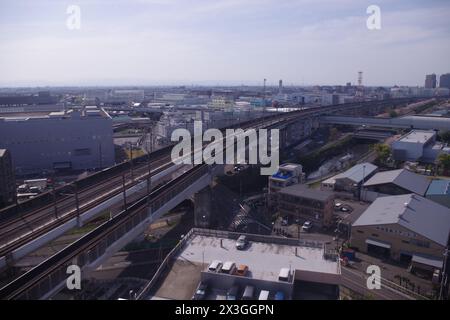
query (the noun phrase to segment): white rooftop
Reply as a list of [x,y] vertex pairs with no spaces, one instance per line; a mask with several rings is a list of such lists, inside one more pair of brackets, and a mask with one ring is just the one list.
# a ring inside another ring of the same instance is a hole
[[412,131],[400,138],[399,141],[403,142],[418,143],[425,143],[435,136],[435,131],[431,130],[412,130]]
[[[177,259],[187,260],[196,263],[204,263],[208,264],[215,260],[228,261],[234,261],[237,265],[244,264],[248,266],[252,278],[270,281],[277,281],[281,268],[290,268],[294,270],[301,270],[336,275],[340,274],[340,271],[338,262],[327,260],[323,257],[324,252],[324,248],[316,248],[268,243],[256,242],[251,241],[251,245],[245,250],[236,250],[235,245],[236,241],[231,239],[221,238],[199,235],[194,235],[180,254]],[[297,257],[294,249],[297,248]]]

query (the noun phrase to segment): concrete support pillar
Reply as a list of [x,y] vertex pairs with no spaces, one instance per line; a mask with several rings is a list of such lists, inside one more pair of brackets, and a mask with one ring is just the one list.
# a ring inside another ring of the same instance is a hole
[[210,185],[195,194],[194,197],[194,223],[196,227],[206,228],[210,226],[211,219],[212,205],[212,191]]

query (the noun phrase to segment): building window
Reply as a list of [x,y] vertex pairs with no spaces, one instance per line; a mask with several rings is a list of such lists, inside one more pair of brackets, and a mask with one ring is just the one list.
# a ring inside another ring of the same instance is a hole
[[77,156],[82,156],[91,155],[91,149],[87,148],[83,148],[85,149],[75,149],[74,151],[74,155]]

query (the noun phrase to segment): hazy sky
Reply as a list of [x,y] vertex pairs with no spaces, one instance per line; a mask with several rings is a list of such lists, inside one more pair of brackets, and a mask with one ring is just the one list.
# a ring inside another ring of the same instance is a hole
[[[450,73],[450,1],[374,0],[133,0],[70,1],[58,0],[0,0],[0,86],[73,85],[217,84],[232,83],[261,84],[265,77],[271,85],[283,78],[285,84],[344,84],[348,81],[356,82],[358,70],[363,70],[365,85],[423,85],[426,73]],[[381,30],[367,30],[366,23],[368,16],[366,10],[369,5],[378,5],[381,9]],[[69,5],[79,5],[81,12],[81,30],[68,30],[66,23],[68,16],[66,10]]]

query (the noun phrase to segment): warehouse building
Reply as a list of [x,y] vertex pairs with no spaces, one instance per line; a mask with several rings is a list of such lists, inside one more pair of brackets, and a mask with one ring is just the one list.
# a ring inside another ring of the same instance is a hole
[[95,106],[89,106],[84,108],[79,108],[66,111],[52,112],[45,116],[38,116],[6,117],[0,118],[0,148],[5,148],[9,150],[15,167],[16,174],[21,175],[50,172],[56,170],[82,170],[109,167],[115,163],[112,122],[111,117],[102,109]]
[[436,142],[436,131],[432,130],[414,130],[403,136],[392,144],[392,152],[394,160],[403,161],[417,161],[427,163],[434,163],[440,153],[444,152],[448,154],[448,148],[444,145],[442,143]]
[[407,194],[380,198],[374,201],[364,213],[353,223],[351,233],[351,245],[360,251],[404,262],[413,262],[430,267],[430,271],[434,270],[437,266],[442,267],[444,250],[448,244],[450,229],[450,209],[423,197],[413,194]]
[[334,192],[312,189],[300,184],[296,184],[282,189],[278,193],[278,202],[277,204],[280,214],[294,217],[300,219],[300,222],[311,221],[315,227],[329,227],[332,223],[334,208]]
[[365,182],[362,189],[361,198],[366,201],[373,201],[379,197],[390,195],[398,195],[414,193],[419,195],[424,196],[431,181],[426,177],[404,169],[395,170],[385,171],[376,173],[372,178]]

